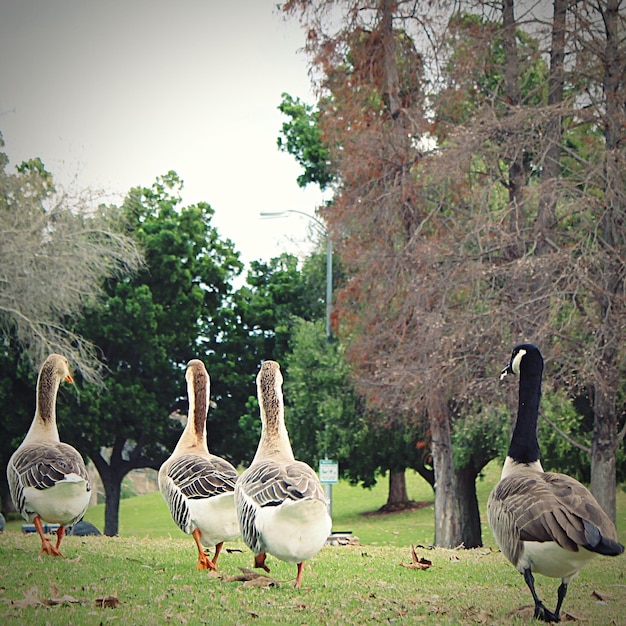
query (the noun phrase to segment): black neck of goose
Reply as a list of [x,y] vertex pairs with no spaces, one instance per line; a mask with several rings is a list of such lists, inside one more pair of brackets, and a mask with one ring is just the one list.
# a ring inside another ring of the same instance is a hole
[[511,440],[508,452],[508,456],[518,463],[528,464],[539,460],[540,452],[537,434],[538,414],[541,395],[541,390],[543,363],[538,361],[530,364],[523,363],[520,374],[518,412],[515,427]]

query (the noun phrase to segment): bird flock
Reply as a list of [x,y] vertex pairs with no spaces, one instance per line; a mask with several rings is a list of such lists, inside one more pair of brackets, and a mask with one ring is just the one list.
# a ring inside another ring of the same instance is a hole
[[[159,489],[178,528],[193,537],[198,551],[197,570],[215,570],[223,544],[240,536],[254,554],[254,566],[269,572],[267,554],[297,566],[295,588],[301,588],[304,562],[316,556],[330,535],[332,525],[323,488],[313,468],[295,459],[285,423],[281,371],[277,361],[263,361],[256,378],[262,430],[255,457],[241,476],[229,462],[209,452],[206,425],[210,393],[210,377],[202,360],[194,359],[188,362],[185,375],[189,405],[187,423],[172,454],[161,466],[158,476]],[[597,555],[616,556],[624,552],[614,524],[585,486],[567,475],[543,471],[540,460],[537,426],[544,363],[540,350],[531,343],[517,345],[501,375],[519,375],[518,413],[500,480],[491,493],[487,507],[488,521],[501,552],[523,576],[535,603],[534,617],[545,622],[557,622],[569,584],[583,566]],[[60,441],[56,421],[56,398],[61,381],[73,382],[66,357],[52,353],[41,367],[37,381],[35,414],[30,429],[6,466],[11,498],[17,511],[36,528],[41,540],[41,553],[61,557],[60,546],[66,527],[81,520],[89,505],[91,486],[84,462],[78,450]],[[561,579],[555,611],[549,610],[537,596],[533,573]],[[56,546],[45,536],[42,521],[58,524]],[[214,547],[213,558],[204,551]]]

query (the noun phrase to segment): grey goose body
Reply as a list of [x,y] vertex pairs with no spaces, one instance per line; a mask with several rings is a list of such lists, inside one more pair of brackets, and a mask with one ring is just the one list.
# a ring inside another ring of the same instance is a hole
[[235,489],[235,499],[243,540],[254,553],[254,566],[270,572],[265,560],[268,553],[285,562],[298,564],[295,587],[300,588],[302,582],[304,562],[314,557],[324,545],[331,530],[331,522],[323,489],[316,474],[312,468],[294,457],[284,419],[284,407],[282,391],[282,376],[278,362],[264,361],[257,376],[257,389],[262,425],[262,433],[254,460],[238,479]]
[[[53,556],[61,556],[60,545],[65,533],[65,527],[81,520],[87,509],[91,495],[91,484],[85,464],[79,452],[69,444],[60,441],[56,419],[56,398],[61,381],[73,382],[66,357],[53,353],[46,360],[40,370],[37,383],[35,415],[25,439],[11,457],[7,466],[7,478],[11,497],[16,509],[25,520],[34,524],[42,543],[41,552]],[[43,533],[42,521],[60,524],[55,547]]]
[[[196,358],[187,363],[186,377],[189,405],[187,424],[171,456],[161,466],[158,476],[159,489],[169,509],[173,519],[180,529],[194,538],[198,553],[197,569],[217,570],[217,561],[224,542],[233,540],[239,536],[239,526],[234,504],[234,487],[238,477],[236,469],[225,459],[210,453],[207,440],[206,422],[208,410],[210,379],[204,363]],[[216,546],[212,560],[205,552],[203,546]]]

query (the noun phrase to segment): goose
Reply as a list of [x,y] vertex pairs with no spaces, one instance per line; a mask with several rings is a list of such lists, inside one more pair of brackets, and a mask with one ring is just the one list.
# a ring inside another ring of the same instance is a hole
[[[208,410],[210,379],[204,363],[197,358],[188,362],[185,374],[189,403],[187,424],[172,454],[161,466],[158,475],[159,490],[168,506],[173,519],[180,529],[193,536],[198,550],[197,570],[217,570],[217,561],[224,542],[233,540],[239,536],[239,525],[234,504],[234,488],[238,475],[237,470],[227,461],[208,452],[206,422]],[[216,546],[213,560],[205,552],[203,546]]]
[[[11,498],[16,509],[28,523],[33,523],[41,540],[41,554],[63,557],[59,548],[65,533],[65,528],[82,519],[89,505],[91,494],[91,484],[85,464],[80,454],[74,447],[60,441],[56,419],[56,398],[61,381],[73,382],[67,359],[60,354],[51,354],[42,365],[38,375],[36,391],[36,411],[30,427],[23,441],[10,458],[7,468],[7,477]],[[58,524],[56,547],[44,534],[42,521]]]
[[304,462],[295,460],[285,423],[282,384],[283,380],[279,364],[274,361],[264,361],[256,379],[262,429],[257,451],[250,466],[242,473],[235,487],[235,501],[243,540],[255,555],[254,567],[270,571],[266,563],[266,553],[270,553],[282,561],[298,564],[295,588],[301,588],[304,562],[314,557],[326,542],[332,525],[323,488],[314,470]]
[[[615,526],[586,487],[568,475],[543,471],[537,436],[537,426],[543,368],[543,359],[539,349],[534,344],[526,343],[515,346],[508,364],[502,371],[501,379],[510,374],[519,374],[519,398],[517,419],[500,480],[491,493],[487,505],[489,523],[500,550],[523,576],[534,600],[534,618],[548,622],[559,622],[561,608],[570,582],[583,567],[598,554],[616,556],[624,552],[624,546],[619,543]],[[562,580],[557,593],[557,603],[554,613],[546,608],[536,593],[533,572]]]

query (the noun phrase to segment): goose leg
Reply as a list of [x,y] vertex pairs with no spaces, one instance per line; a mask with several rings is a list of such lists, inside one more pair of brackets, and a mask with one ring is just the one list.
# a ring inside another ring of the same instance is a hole
[[560,611],[562,604],[567,592],[568,586],[566,582],[562,580],[562,582],[558,589],[557,596],[558,599],[555,611],[555,615],[558,621],[560,618]]
[[267,553],[263,552],[255,556],[254,565],[255,568],[261,568],[268,573],[270,572],[270,568],[265,564],[266,554]]
[[58,550],[58,546],[60,542],[60,539],[57,543],[57,547],[54,547],[47,537],[46,538],[40,516],[36,515],[33,522],[42,542],[41,553],[46,554],[50,556],[58,556],[63,557],[62,553]]
[[297,564],[297,575],[295,583],[295,588],[300,588],[302,580],[304,565],[303,561]]
[[205,552],[201,542],[201,533],[199,529],[194,529],[192,535],[196,543],[198,551],[198,557],[197,570],[203,570],[208,569],[213,570],[217,569],[214,564],[209,557]]
[[531,592],[535,603],[534,618],[547,622],[559,622],[558,609],[561,604],[557,605],[557,613],[553,613],[548,609],[544,605],[537,595],[534,584],[534,578],[530,569],[531,568],[526,568],[523,573],[524,579]]
[[217,560],[223,546],[223,542],[221,542],[215,545],[215,553],[212,561],[215,568],[217,571]]
[[57,537],[56,548],[58,551],[62,540],[65,535],[65,526],[61,525],[58,529],[56,533]]

